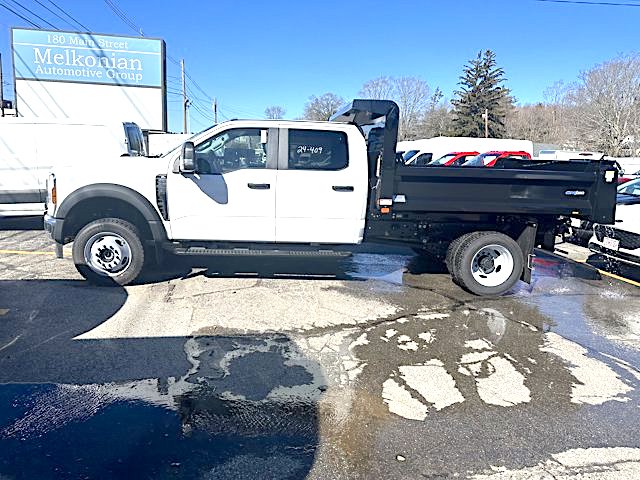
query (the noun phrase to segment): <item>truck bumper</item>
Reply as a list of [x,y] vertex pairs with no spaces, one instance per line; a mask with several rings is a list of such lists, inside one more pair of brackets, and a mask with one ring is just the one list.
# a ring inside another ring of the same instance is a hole
[[56,243],[56,255],[58,258],[62,258],[62,248],[64,240],[63,235],[63,224],[64,220],[55,218],[49,215],[45,215],[43,221],[44,229],[49,235]]

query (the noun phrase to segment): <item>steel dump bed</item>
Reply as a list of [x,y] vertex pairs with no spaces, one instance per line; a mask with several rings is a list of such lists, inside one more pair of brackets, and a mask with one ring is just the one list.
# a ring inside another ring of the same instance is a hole
[[537,216],[572,216],[600,223],[613,223],[615,208],[616,186],[616,170],[613,162],[588,160],[553,162],[513,160],[507,159],[492,168],[458,167],[418,167],[398,166],[395,171],[393,212],[468,213]]
[[398,132],[399,108],[394,102],[386,100],[355,100],[333,116],[332,121],[350,122],[359,126],[368,141],[368,149],[371,196],[369,203],[369,213],[372,218],[384,216],[408,218],[423,215],[444,214],[453,220],[456,215],[467,218],[469,213],[487,216],[512,216],[549,221],[554,218],[573,216],[599,223],[610,223],[614,222],[617,171],[613,162],[603,160],[545,161],[506,159],[498,161],[493,168],[471,167],[419,167],[405,166],[396,156],[395,150]]

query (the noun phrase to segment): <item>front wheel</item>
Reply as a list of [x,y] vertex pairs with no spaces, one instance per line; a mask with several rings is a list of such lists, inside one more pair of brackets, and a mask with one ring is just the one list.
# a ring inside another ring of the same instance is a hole
[[73,260],[77,270],[89,282],[99,285],[124,286],[134,281],[140,274],[144,265],[144,249],[138,231],[135,226],[124,220],[113,218],[107,218],[94,221],[82,228],[75,238],[72,251]]
[[497,232],[477,232],[466,237],[459,246],[450,268],[452,275],[460,285],[476,295],[487,296],[497,296],[509,291],[522,275],[524,266],[523,253],[519,246],[510,236]]

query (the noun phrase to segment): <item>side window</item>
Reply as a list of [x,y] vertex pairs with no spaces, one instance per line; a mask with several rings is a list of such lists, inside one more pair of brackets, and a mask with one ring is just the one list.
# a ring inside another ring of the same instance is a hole
[[142,152],[142,147],[138,133],[136,129],[130,126],[126,126],[125,128],[127,136],[128,142],[129,154],[133,156],[139,156]]
[[430,162],[432,158],[432,153],[424,153],[417,157],[414,163],[415,165],[420,166],[424,166]]
[[328,170],[332,171],[344,169],[348,166],[347,135],[342,132],[311,130],[300,130],[290,129],[288,135],[289,144],[288,161],[288,169],[301,170]]
[[266,138],[266,130],[247,128],[249,129],[233,129],[224,131],[196,146],[195,151],[197,172],[201,174],[220,174],[242,169],[257,169],[266,168],[267,162],[267,144],[261,141]]

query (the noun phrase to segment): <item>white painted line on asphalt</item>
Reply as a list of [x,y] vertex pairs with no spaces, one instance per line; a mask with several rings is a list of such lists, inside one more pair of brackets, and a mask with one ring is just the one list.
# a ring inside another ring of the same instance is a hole
[[1,249],[0,250],[0,254],[22,255],[55,255],[55,252],[33,251],[10,250]]
[[[45,251],[30,251],[16,250],[4,249],[0,249],[0,254],[15,255],[55,255],[55,252]],[[66,249],[65,248],[64,252],[70,253],[70,250]]]

